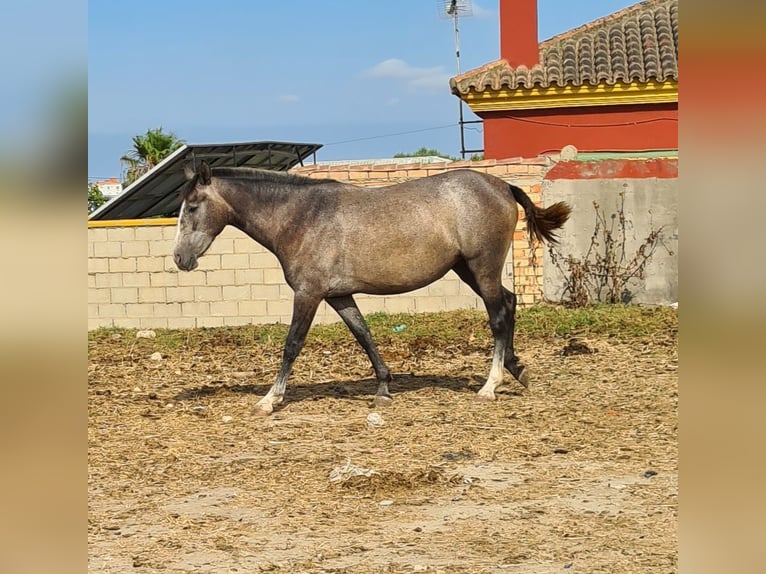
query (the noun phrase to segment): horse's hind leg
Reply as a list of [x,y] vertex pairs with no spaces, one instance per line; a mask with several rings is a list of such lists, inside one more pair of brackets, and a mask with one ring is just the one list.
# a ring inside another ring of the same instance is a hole
[[[504,358],[504,366],[524,387],[528,387],[529,382],[528,371],[525,366],[519,363],[519,359],[515,352],[514,346],[515,316],[517,301],[516,295],[504,287],[501,287],[507,310],[508,320],[508,332]],[[461,261],[452,268],[455,272],[478,296],[483,297],[473,273],[465,261]]]
[[389,369],[380,356],[367,325],[352,296],[326,298],[326,300],[338,313],[368,356],[375,371],[378,383],[378,387],[374,401],[375,406],[384,406],[390,403],[391,399],[388,388],[388,384],[392,379]]
[[501,281],[502,262],[479,258],[471,260],[461,261],[452,268],[482,299],[485,305],[489,318],[490,327],[494,338],[494,347],[492,364],[487,381],[478,393],[478,398],[485,400],[495,400],[495,388],[502,386],[507,343],[513,328],[513,318],[509,311]]
[[287,380],[290,374],[294,362],[303,347],[307,334],[319,303],[321,299],[296,292],[293,307],[293,314],[284,349],[282,364],[277,379],[267,394],[257,403],[255,413],[262,416],[271,414],[275,405],[283,401]]
[[502,289],[510,317],[510,326],[508,340],[506,347],[506,354],[504,360],[504,366],[514,377],[520,383],[526,388],[529,386],[529,377],[528,370],[523,364],[519,363],[519,357],[515,354],[514,347],[515,317],[517,302],[517,298],[514,293],[503,287]]

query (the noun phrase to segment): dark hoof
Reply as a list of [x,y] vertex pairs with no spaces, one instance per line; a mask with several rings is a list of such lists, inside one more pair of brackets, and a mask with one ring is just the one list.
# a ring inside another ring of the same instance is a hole
[[387,407],[391,405],[393,401],[392,397],[380,395],[376,395],[372,401],[370,405],[377,407]]
[[517,380],[524,388],[528,388],[530,382],[529,371],[526,367],[522,366],[518,376],[514,375]]

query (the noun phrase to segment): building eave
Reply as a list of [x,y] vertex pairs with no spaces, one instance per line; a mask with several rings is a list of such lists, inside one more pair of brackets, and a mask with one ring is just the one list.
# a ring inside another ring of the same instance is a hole
[[678,82],[674,80],[641,82],[634,81],[629,83],[619,82],[612,85],[605,83],[595,85],[535,87],[531,88],[488,90],[478,92],[473,90],[459,96],[470,108],[475,113],[522,110],[643,104],[678,103]]

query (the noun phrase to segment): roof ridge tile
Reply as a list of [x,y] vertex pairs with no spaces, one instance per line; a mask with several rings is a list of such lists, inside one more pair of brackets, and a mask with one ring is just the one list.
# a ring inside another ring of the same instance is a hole
[[506,60],[500,59],[450,79],[453,94],[466,94],[471,91],[528,89],[532,87],[596,85],[603,83],[661,81],[678,78],[678,0],[645,0],[614,13],[585,24],[540,43],[540,63],[532,67],[522,66],[513,69]]

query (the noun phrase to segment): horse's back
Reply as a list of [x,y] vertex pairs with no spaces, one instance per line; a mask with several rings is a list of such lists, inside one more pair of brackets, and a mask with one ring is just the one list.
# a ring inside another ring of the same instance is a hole
[[515,209],[516,204],[508,190],[508,184],[497,177],[467,169],[461,169],[380,187],[363,187],[347,184],[338,193],[341,206],[352,207],[356,210],[367,211],[366,207],[385,212],[396,212],[403,208],[410,210],[438,210],[438,214],[443,217],[448,215],[450,211],[464,211],[469,207],[473,211],[487,209]]
[[339,275],[352,281],[341,280],[337,286],[338,292],[357,291],[382,294],[406,291],[429,284],[443,275],[462,259],[474,258],[483,251],[500,253],[504,259],[517,218],[516,205],[503,180],[468,170],[456,171],[379,188],[365,188],[349,185],[338,188],[333,192],[335,207],[332,214],[315,229],[316,233],[311,244],[318,247],[336,263],[335,270],[343,270]]

